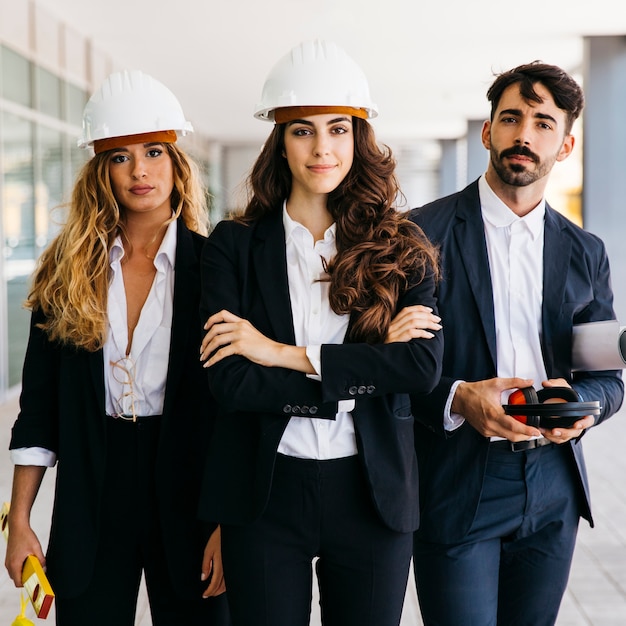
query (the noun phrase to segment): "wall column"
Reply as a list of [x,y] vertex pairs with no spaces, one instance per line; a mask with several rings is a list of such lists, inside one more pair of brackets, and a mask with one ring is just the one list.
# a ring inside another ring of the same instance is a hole
[[616,313],[622,325],[626,324],[626,119],[626,36],[593,36],[584,38],[583,86],[585,90],[586,104],[583,114],[584,149],[583,154],[583,185],[582,208],[584,228],[602,238],[606,245],[610,261]]

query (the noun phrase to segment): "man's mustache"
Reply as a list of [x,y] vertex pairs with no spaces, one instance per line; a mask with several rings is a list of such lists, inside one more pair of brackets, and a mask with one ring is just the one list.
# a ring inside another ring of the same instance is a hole
[[500,154],[500,158],[503,158],[511,156],[518,155],[527,157],[531,159],[535,162],[539,162],[539,157],[528,148],[524,146],[515,146],[508,149],[503,150]]

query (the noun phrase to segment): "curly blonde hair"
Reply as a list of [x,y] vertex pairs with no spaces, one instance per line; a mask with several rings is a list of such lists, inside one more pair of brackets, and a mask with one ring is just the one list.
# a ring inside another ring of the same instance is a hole
[[[46,319],[39,326],[46,332],[50,340],[93,351],[100,349],[105,342],[107,326],[107,301],[110,269],[109,252],[116,237],[124,232],[124,212],[114,197],[109,176],[110,150],[96,155],[84,165],[79,174],[72,193],[67,219],[61,231],[39,258],[25,306],[32,311],[41,311]],[[190,230],[206,235],[208,231],[208,215],[206,207],[206,192],[196,163],[174,144],[163,144],[172,160],[174,176],[174,186],[171,196],[171,203],[174,215],[167,223],[181,217]]]

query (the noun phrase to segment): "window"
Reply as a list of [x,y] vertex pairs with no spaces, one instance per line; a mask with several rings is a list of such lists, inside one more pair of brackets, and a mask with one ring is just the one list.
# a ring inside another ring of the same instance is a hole
[[3,157],[2,186],[2,213],[4,233],[4,263],[7,299],[9,386],[19,384],[28,331],[29,316],[22,306],[27,294],[30,275],[33,269],[36,256],[35,242],[33,141],[33,123],[11,114],[2,113],[2,127],[3,131],[1,148]]
[[32,64],[22,56],[3,46],[0,46],[1,88],[1,95],[5,98],[28,107],[32,104],[31,89]]
[[43,113],[59,119],[62,117],[61,92],[62,81],[57,77],[48,71],[40,67],[36,67],[35,71],[37,90],[37,109]]

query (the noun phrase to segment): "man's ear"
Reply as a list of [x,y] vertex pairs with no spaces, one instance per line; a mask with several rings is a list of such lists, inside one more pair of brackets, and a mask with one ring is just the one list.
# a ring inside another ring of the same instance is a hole
[[488,150],[490,149],[490,134],[491,124],[490,120],[486,120],[483,124],[481,135],[482,142],[484,147]]
[[557,161],[562,161],[566,159],[570,155],[573,150],[575,142],[575,137],[570,134],[565,137],[563,144],[559,153],[557,157]]

